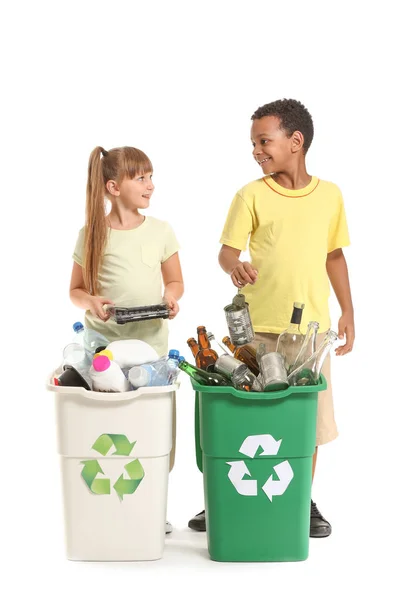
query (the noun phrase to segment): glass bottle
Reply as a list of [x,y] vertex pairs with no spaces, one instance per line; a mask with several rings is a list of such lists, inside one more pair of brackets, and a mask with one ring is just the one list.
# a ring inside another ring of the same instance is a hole
[[219,355],[224,354],[233,355],[233,353],[231,353],[229,349],[225,348],[215,337],[215,336],[212,332],[208,331],[207,332],[207,336],[210,343],[211,349],[212,349]]
[[187,343],[189,347],[190,348],[194,358],[196,358],[197,355],[200,349],[200,348],[195,338],[192,337],[187,340]]
[[287,329],[282,332],[279,336],[277,342],[276,352],[279,352],[284,358],[285,366],[288,372],[295,361],[303,343],[305,337],[300,330],[300,325],[305,304],[294,302],[292,315],[290,323]]
[[218,354],[215,350],[211,349],[210,343],[207,336],[206,328],[203,326],[198,326],[197,329],[198,337],[198,341],[200,349],[195,358],[196,365],[197,367],[208,371],[210,370],[212,371],[215,363],[218,358]]
[[295,370],[299,366],[303,364],[316,350],[316,340],[317,334],[319,327],[319,323],[315,321],[310,321],[308,325],[307,331],[302,345],[298,354],[290,370],[291,371]]
[[236,347],[232,342],[229,336],[225,336],[222,341],[229,349],[233,352],[233,356],[248,366],[252,373],[257,377],[260,372],[256,357],[256,350],[251,346],[247,344],[240,347]]
[[212,372],[206,371],[190,364],[184,360],[179,363],[179,368],[186,373],[191,377],[198,383],[202,385],[209,386],[229,386],[230,382],[223,376],[221,374]]
[[245,391],[250,391],[253,389],[256,391],[261,391],[255,376],[249,369],[247,366],[237,359],[226,354],[222,354],[217,360],[215,364],[215,371],[221,374],[232,382],[234,388]]
[[301,365],[291,372],[288,378],[291,385],[313,385],[317,384],[320,376],[323,364],[334,343],[338,338],[337,333],[332,330],[329,330],[324,339],[316,351]]

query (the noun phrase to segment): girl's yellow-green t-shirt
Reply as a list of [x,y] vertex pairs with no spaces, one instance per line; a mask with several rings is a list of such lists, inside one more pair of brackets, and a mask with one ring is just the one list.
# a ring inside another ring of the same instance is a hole
[[[151,217],[147,217],[139,227],[129,230],[120,230],[110,229],[103,260],[98,276],[99,286],[99,295],[112,299],[116,306],[131,307],[161,303],[162,297],[162,281],[161,264],[180,249],[173,231],[168,223]],[[121,325],[110,319],[105,323],[86,310],[85,317],[85,325],[103,334],[110,342],[119,339],[140,339],[150,344],[162,356],[168,352],[168,325],[167,320],[158,319],[146,321],[128,323]],[[74,261],[83,266],[84,238],[85,227],[80,230],[73,257]]]
[[232,202],[220,241],[223,244],[245,251],[250,236],[249,251],[253,267],[258,270],[258,279],[254,285],[247,285],[243,290],[249,304],[254,330],[261,332],[280,333],[287,327],[292,314],[293,302],[305,303],[301,328],[304,333],[309,321],[314,320],[319,322],[321,331],[326,331],[330,326],[328,301],[330,288],[326,267],[327,253],[350,244],[342,195],[338,187],[332,183],[313,178],[305,188],[295,190],[285,189],[268,176],[245,185],[235,196]]

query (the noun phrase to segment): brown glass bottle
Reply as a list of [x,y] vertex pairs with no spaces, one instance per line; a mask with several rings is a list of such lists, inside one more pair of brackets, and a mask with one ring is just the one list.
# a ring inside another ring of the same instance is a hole
[[210,343],[207,336],[206,328],[203,326],[199,326],[197,329],[198,337],[198,341],[200,349],[195,358],[196,366],[207,371],[213,371],[214,365],[218,358],[218,354],[211,348]]
[[187,340],[187,343],[195,359],[200,349],[199,345],[198,344],[195,339],[195,338],[192,337]]
[[222,341],[233,353],[235,358],[246,364],[256,377],[259,373],[259,366],[257,362],[256,355],[256,351],[253,347],[248,344],[240,347],[236,347],[230,340],[229,336],[225,336]]

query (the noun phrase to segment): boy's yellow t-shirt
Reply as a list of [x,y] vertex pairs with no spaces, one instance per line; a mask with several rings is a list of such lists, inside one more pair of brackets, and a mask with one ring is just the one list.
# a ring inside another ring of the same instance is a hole
[[[99,288],[98,295],[113,300],[116,306],[131,307],[161,303],[162,299],[162,281],[161,264],[180,249],[173,230],[168,223],[152,217],[146,217],[144,222],[138,227],[130,230],[120,230],[110,229],[102,263],[98,274]],[[168,352],[168,320],[159,319],[128,323],[121,325],[110,319],[105,323],[86,310],[85,317],[85,325],[103,334],[110,342],[119,339],[140,339],[148,343],[162,356]],[[74,261],[82,266],[84,258],[84,239],[85,227],[80,230],[73,257]]]
[[245,251],[250,235],[249,250],[253,267],[258,270],[258,279],[254,285],[247,285],[243,291],[249,304],[254,330],[261,332],[281,333],[289,325],[294,302],[305,303],[302,320],[301,329],[304,333],[310,320],[319,321],[319,331],[323,332],[330,328],[330,320],[328,302],[330,286],[326,268],[327,253],[350,244],[342,194],[335,184],[314,177],[305,188],[294,190],[286,189],[275,182],[270,175],[244,186],[233,199],[223,231],[220,243]]

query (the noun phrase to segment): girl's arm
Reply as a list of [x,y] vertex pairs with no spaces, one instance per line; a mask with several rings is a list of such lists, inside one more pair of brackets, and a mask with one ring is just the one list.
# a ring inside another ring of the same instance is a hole
[[326,267],[329,279],[334,291],[342,311],[342,315],[339,320],[338,329],[339,338],[342,339],[346,336],[345,344],[336,348],[336,355],[343,355],[351,351],[353,346],[355,337],[354,315],[347,265],[342,249],[340,248],[330,252],[327,256]]
[[74,261],[73,266],[70,285],[70,298],[74,305],[81,309],[88,310],[94,315],[104,321],[108,321],[110,314],[105,311],[103,307],[106,304],[115,304],[111,300],[101,297],[90,295],[85,287],[82,267]]
[[164,285],[164,295],[163,299],[171,310],[169,318],[172,319],[176,316],[179,311],[179,306],[177,301],[182,297],[184,290],[183,278],[181,268],[178,252],[176,252],[164,262],[161,264],[161,268]]

